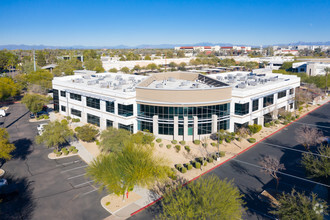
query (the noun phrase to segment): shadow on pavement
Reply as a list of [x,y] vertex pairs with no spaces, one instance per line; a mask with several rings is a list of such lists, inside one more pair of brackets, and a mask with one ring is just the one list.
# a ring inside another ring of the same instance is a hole
[[8,181],[9,185],[12,185],[17,188],[18,193],[12,196],[4,201],[0,202],[0,218],[4,220],[11,220],[22,219],[27,220],[32,219],[32,215],[36,206],[36,204],[32,196],[33,189],[30,185],[27,178],[15,178],[14,176],[6,174],[5,177]]
[[26,138],[22,138],[15,141],[12,143],[15,145],[16,149],[13,153],[13,159],[18,159],[25,160],[28,154],[29,155],[32,151],[32,149],[30,149],[31,145],[33,144],[31,140]]

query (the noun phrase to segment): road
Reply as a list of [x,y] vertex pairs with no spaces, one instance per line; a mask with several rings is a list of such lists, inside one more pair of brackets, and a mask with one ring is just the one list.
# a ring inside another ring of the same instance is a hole
[[[258,199],[258,195],[265,189],[275,189],[276,184],[273,178],[262,172],[259,167],[259,162],[263,156],[269,155],[278,158],[285,166],[286,170],[282,172],[306,179],[304,168],[300,164],[302,153],[291,149],[305,150],[302,146],[297,143],[295,135],[295,130],[304,124],[318,128],[323,131],[325,136],[330,136],[330,104],[329,102],[313,112],[287,127],[283,129],[234,159],[218,167],[206,175],[215,175],[223,179],[233,180],[235,184],[244,195],[244,200],[246,204],[247,211],[243,214],[243,219],[276,219],[273,215],[269,214],[271,208],[268,204],[263,202]],[[314,188],[316,184],[300,179],[284,175],[279,175],[280,179],[279,190],[289,192],[293,187],[298,191],[310,192]],[[159,203],[155,204],[131,217],[130,219],[151,219],[159,213]]]
[[34,138],[37,134],[37,125],[43,122],[29,122],[29,114],[23,104],[14,104],[9,107],[8,111],[9,115],[0,119],[0,127],[6,128],[10,135],[10,140],[15,144],[16,148],[13,159],[5,163],[2,167],[6,172],[5,177],[12,184],[17,184],[20,192],[16,198],[8,202],[0,203],[0,213],[1,219],[32,219],[41,220],[50,219],[102,219],[110,215],[104,210],[100,204],[100,199],[107,193],[98,191],[98,187],[89,179],[85,177],[85,169],[88,165],[77,156],[55,160],[50,160],[47,156],[52,150],[42,145],[38,145],[34,143]]

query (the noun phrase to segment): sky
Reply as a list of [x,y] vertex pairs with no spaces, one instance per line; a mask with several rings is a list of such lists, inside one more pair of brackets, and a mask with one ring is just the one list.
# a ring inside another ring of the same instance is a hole
[[330,41],[330,0],[194,0],[168,0],[164,1],[158,0],[118,0],[114,1],[110,0],[0,0],[0,45],[13,44],[64,46],[80,45],[85,46],[113,46],[122,45],[135,46],[143,44],[153,45],[158,44],[192,44],[204,42],[217,43],[230,43],[240,45],[267,45],[283,43],[291,43],[300,41],[311,42],[321,42]]

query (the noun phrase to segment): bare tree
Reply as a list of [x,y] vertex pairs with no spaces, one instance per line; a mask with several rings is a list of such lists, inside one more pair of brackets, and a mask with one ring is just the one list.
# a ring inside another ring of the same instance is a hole
[[245,138],[250,134],[249,129],[246,128],[246,127],[242,127],[237,130],[237,135],[241,138]]
[[311,145],[312,146],[321,143],[323,138],[324,137],[323,132],[316,128],[303,125],[296,130],[296,139],[298,143],[302,144],[305,148],[307,150],[309,150]]
[[278,190],[279,180],[279,176],[278,178],[277,172],[281,170],[285,170],[284,164],[280,164],[279,160],[277,158],[270,156],[266,156],[262,158],[262,159],[259,163],[262,167],[262,171],[267,174],[271,175],[276,181],[276,191]]

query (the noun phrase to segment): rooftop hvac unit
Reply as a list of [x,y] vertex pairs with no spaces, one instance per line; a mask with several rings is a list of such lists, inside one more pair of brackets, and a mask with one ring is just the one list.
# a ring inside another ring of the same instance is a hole
[[241,83],[237,85],[237,88],[243,89],[246,88],[246,84],[245,83]]
[[129,77],[130,82],[131,81],[134,81],[136,79],[133,77]]
[[233,75],[231,74],[229,74],[227,75],[228,79],[232,79],[233,77]]
[[235,79],[231,78],[228,80],[228,83],[235,83],[237,81]]
[[253,81],[249,82],[249,85],[252,86],[256,86],[257,84],[257,82],[256,81]]
[[93,85],[97,84],[97,81],[95,80],[89,80],[91,81],[87,81],[87,85]]
[[175,82],[175,78],[171,77],[170,78],[169,76],[168,81],[173,82]]
[[115,78],[115,80],[121,80],[123,78],[121,76],[117,75]]
[[181,81],[181,86],[187,86],[188,85],[188,81],[183,81],[182,83]]
[[108,83],[107,82],[103,82],[101,83],[100,84],[100,88],[107,88],[108,87]]
[[122,86],[120,85],[116,85],[118,86],[114,86],[114,90],[118,90],[122,89]]
[[246,79],[246,77],[242,76],[244,77],[240,77],[239,76],[238,81],[245,81]]
[[237,73],[236,77],[237,76],[242,76],[242,73]]
[[156,86],[154,87],[159,88],[163,88],[163,84],[156,84]]
[[83,75],[82,77],[85,79],[89,79],[92,78],[88,75]]

